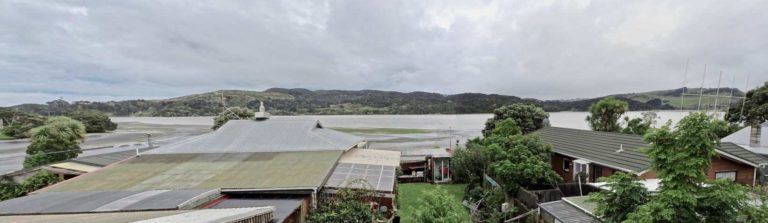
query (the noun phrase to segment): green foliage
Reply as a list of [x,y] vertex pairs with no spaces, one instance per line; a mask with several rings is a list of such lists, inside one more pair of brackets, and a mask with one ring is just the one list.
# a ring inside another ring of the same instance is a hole
[[417,210],[416,211],[415,218],[417,222],[426,223],[464,223],[464,218],[461,212],[465,211],[461,204],[455,201],[444,188],[439,187],[434,190],[426,192],[422,197],[424,205]]
[[521,132],[525,134],[532,132],[544,127],[546,126],[545,120],[550,116],[542,108],[529,104],[516,103],[511,105],[500,107],[494,110],[494,117],[486,121],[485,127],[482,134],[486,137],[489,137],[494,129],[496,129],[496,125],[508,119],[510,119],[515,122]]
[[77,110],[75,111],[66,113],[65,116],[72,118],[81,122],[85,125],[85,129],[87,133],[102,133],[110,131],[114,131],[117,127],[117,124],[111,121],[111,119],[104,113],[94,110]]
[[[745,94],[745,99],[740,100],[735,106],[730,108],[726,114],[726,120],[732,123],[743,123],[746,125],[754,125],[762,123],[768,120],[768,81],[763,86],[749,91]],[[743,110],[741,109],[743,104]]]
[[85,137],[85,128],[83,124],[77,121],[67,117],[60,116],[58,117],[50,118],[43,126],[33,129],[32,132],[31,142],[26,151],[28,156],[25,158],[24,167],[28,168],[48,164],[53,162],[65,160],[77,157],[78,154],[81,153],[79,145]]
[[549,144],[543,143],[537,135],[515,135],[506,137],[493,137],[487,140],[489,144],[487,147],[488,156],[490,159],[489,169],[490,173],[498,178],[505,189],[511,193],[515,192],[521,187],[533,187],[552,186],[562,181],[561,177],[553,171],[548,160],[551,148]]
[[30,192],[41,189],[45,187],[56,183],[61,180],[55,175],[45,170],[41,170],[36,173],[25,180],[22,184],[18,184],[14,182],[10,179],[0,179],[0,201],[14,198],[23,196]]
[[315,212],[311,213],[308,218],[308,222],[315,223],[325,223],[346,222],[365,223],[372,222],[377,217],[377,213],[372,208],[367,201],[373,197],[372,192],[368,190],[339,189],[336,193],[334,197],[322,202],[322,203]]
[[252,119],[255,115],[254,112],[249,109],[245,108],[235,107],[230,107],[224,111],[214,118],[214,124],[212,128],[215,130],[219,128],[224,125],[227,121],[232,120]]
[[594,214],[600,218],[604,223],[619,223],[624,221],[629,213],[634,211],[641,205],[646,203],[649,198],[649,193],[641,183],[637,182],[636,175],[620,172],[607,177],[600,178],[600,180],[606,182],[606,187],[611,188],[608,190],[604,190],[595,193],[591,193],[589,200],[596,203],[597,207]]
[[37,127],[43,125],[46,120],[46,118],[42,116],[34,114],[27,113],[14,111],[6,109],[0,109],[0,121],[3,121],[4,127],[0,131],[5,135],[17,138],[26,138],[30,137],[30,130]]
[[643,135],[649,131],[653,126],[656,122],[658,115],[653,112],[643,112],[640,118],[629,119],[629,117],[625,117],[624,120],[627,126],[620,131],[623,133],[630,134]]
[[[692,113],[680,121],[673,131],[669,123],[659,129],[653,130],[645,136],[645,141],[652,144],[651,148],[646,151],[651,161],[651,169],[656,172],[662,183],[660,191],[647,202],[639,207],[637,211],[628,215],[628,222],[721,222],[737,216],[739,212],[745,208],[744,201],[747,197],[739,186],[717,181],[713,182],[707,180],[707,171],[711,164],[711,158],[716,155],[716,149],[718,138],[713,130],[715,123],[714,118],[703,113]],[[708,183],[710,187],[701,187]]]
[[458,149],[455,151],[451,160],[451,172],[453,175],[453,181],[458,183],[481,182],[484,173],[486,169],[486,165],[488,164],[488,159],[485,153],[486,150],[480,138],[477,138],[470,140],[466,143],[466,147],[462,149]]
[[590,116],[589,114],[586,119],[592,129],[596,131],[614,132],[618,132],[622,129],[618,121],[623,114],[629,110],[629,106],[627,102],[611,97],[607,97],[589,107]]
[[713,120],[712,124],[713,132],[717,135],[718,139],[721,139],[727,136],[732,134],[741,129],[741,125],[734,123],[730,123],[726,121],[717,119],[718,120]]
[[498,189],[486,189],[479,185],[468,185],[469,190],[468,195],[471,201],[482,201],[475,214],[474,219],[480,222],[500,222],[513,216],[517,211],[514,207],[510,207],[510,209],[503,211],[501,209],[502,204],[506,202],[505,191]]

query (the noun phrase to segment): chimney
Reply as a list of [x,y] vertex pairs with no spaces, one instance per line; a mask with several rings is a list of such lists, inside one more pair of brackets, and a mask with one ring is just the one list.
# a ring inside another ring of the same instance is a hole
[[761,134],[762,126],[759,124],[753,124],[752,126],[751,124],[750,138],[749,143],[751,147],[757,147],[761,145],[760,138],[761,138]]
[[266,111],[263,101],[260,102],[259,111],[257,112],[255,112],[255,116],[254,119],[258,121],[269,119],[270,114],[267,112]]

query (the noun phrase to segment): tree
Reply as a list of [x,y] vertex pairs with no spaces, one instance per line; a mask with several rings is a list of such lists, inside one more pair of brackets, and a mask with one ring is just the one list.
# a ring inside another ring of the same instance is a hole
[[458,202],[454,201],[453,197],[443,188],[438,187],[437,189],[431,190],[425,193],[423,197],[423,206],[416,210],[415,217],[416,222],[427,223],[462,223],[468,221],[463,218],[461,212],[467,211]]
[[619,223],[624,221],[629,213],[633,212],[641,205],[646,203],[650,194],[641,183],[637,182],[636,175],[620,172],[607,177],[600,178],[600,180],[606,182],[605,186],[609,189],[590,194],[589,200],[596,203],[597,207],[594,214],[606,223]]
[[75,111],[66,113],[65,116],[72,118],[81,122],[85,125],[85,129],[87,133],[102,133],[110,131],[114,131],[117,127],[117,124],[111,121],[111,119],[104,113],[94,110],[77,110]]
[[[716,147],[719,139],[713,130],[714,118],[703,113],[692,113],[679,121],[673,130],[670,121],[660,129],[655,129],[645,135],[645,141],[652,145],[646,152],[651,160],[651,168],[662,181],[659,192],[646,203],[638,207],[636,212],[629,214],[627,222],[717,222],[725,219],[729,216],[733,218],[737,212],[744,208],[745,193],[736,186],[729,183],[707,180],[707,171],[711,164],[712,157],[716,155]],[[703,187],[706,183],[709,187]]]
[[368,189],[354,189],[345,188],[337,191],[335,195],[322,203],[317,210],[309,215],[308,222],[315,223],[324,223],[347,222],[365,223],[372,222],[378,217],[377,213],[373,210],[368,201],[374,197],[373,191]]
[[486,137],[490,136],[492,131],[498,123],[507,119],[512,119],[516,123],[523,134],[526,134],[537,130],[546,126],[545,120],[550,116],[543,109],[534,105],[517,103],[500,107],[494,110],[494,117],[486,121],[485,127],[482,134]]
[[11,199],[23,196],[31,192],[59,182],[60,180],[57,176],[45,170],[40,170],[25,180],[23,183],[19,184],[15,182],[11,179],[0,179],[0,201],[5,200]]
[[624,120],[627,126],[620,131],[623,133],[630,134],[643,135],[651,129],[656,124],[656,120],[659,116],[654,112],[643,112],[642,117],[631,119],[629,117],[625,117]]
[[254,112],[249,109],[245,108],[235,107],[230,107],[224,111],[214,118],[214,124],[212,128],[215,130],[219,128],[224,125],[227,121],[232,120],[252,119],[255,115]]
[[32,130],[31,142],[27,149],[27,156],[24,162],[24,167],[27,168],[48,164],[53,162],[65,160],[77,157],[78,154],[81,153],[79,145],[84,139],[85,135],[85,126],[80,122],[67,117],[60,116],[58,117],[50,118],[45,125]]
[[607,97],[590,106],[589,110],[590,114],[586,119],[593,131],[618,132],[622,129],[618,121],[623,114],[628,111],[629,107],[627,102],[611,97]]
[[46,120],[46,118],[42,116],[33,114],[3,109],[4,110],[0,110],[0,120],[3,122],[4,126],[0,131],[5,135],[14,137],[19,138],[26,138],[30,137],[30,130],[39,126],[43,125]]
[[522,187],[532,187],[551,186],[562,181],[561,177],[553,171],[548,161],[551,149],[550,145],[542,142],[537,135],[514,135],[506,137],[494,137],[489,139],[490,144],[487,147],[490,160],[489,171],[500,180],[504,187],[508,192],[513,193]]
[[486,149],[482,143],[480,137],[467,141],[465,148],[458,149],[455,151],[451,160],[451,171],[453,175],[453,181],[460,183],[481,183],[482,177],[485,172],[488,161],[485,152]]
[[[731,107],[726,114],[726,120],[732,123],[743,123],[748,126],[755,126],[768,120],[768,81],[763,86],[749,91],[746,93],[745,98],[739,101],[735,107]],[[741,109],[743,104],[743,110]]]

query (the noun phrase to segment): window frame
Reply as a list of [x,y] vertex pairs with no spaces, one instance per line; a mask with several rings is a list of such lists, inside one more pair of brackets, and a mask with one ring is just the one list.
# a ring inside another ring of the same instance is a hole
[[730,181],[735,183],[738,178],[738,171],[734,170],[725,170],[723,171],[715,171],[714,177],[716,180],[723,179],[731,179],[729,178],[718,178],[718,174],[727,173],[733,173],[733,179]]
[[[562,170],[569,173],[572,168],[572,164],[573,162],[568,158],[563,158],[562,166]],[[567,163],[568,165],[565,164]]]

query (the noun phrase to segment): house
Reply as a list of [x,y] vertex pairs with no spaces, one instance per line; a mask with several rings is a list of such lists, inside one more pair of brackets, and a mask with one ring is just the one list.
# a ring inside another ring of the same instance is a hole
[[722,142],[730,142],[738,145],[759,154],[768,155],[768,121],[758,126],[751,126],[743,128],[736,132],[721,139]]
[[[595,182],[599,177],[608,176],[616,172],[630,172],[636,174],[642,179],[649,179],[656,178],[656,174],[650,168],[650,159],[640,150],[651,146],[644,142],[642,136],[627,134],[573,129],[554,127],[546,127],[536,132],[544,142],[552,145],[551,166],[566,182],[575,182],[580,180],[574,176],[582,172],[587,174],[586,182]],[[768,164],[768,159],[734,143],[728,142],[723,142],[716,148],[717,156],[713,158],[711,168],[707,171],[708,179],[728,179],[746,185],[756,185],[759,181],[759,169],[764,165]]]
[[447,183],[451,182],[450,162],[452,155],[451,151],[447,149],[436,149],[416,149],[403,151],[401,157],[401,167],[404,173],[400,177],[401,182],[414,182],[409,179],[419,179],[419,181],[427,181],[435,183]]
[[[102,168],[84,170],[81,175],[37,191],[28,196],[0,202],[0,222],[46,222],[85,217],[110,222],[122,222],[118,219],[146,220],[163,217],[153,223],[182,217],[164,217],[179,214],[196,216],[199,210],[214,216],[228,216],[222,212],[240,216],[242,208],[261,208],[269,211],[268,219],[275,222],[304,222],[310,210],[318,205],[318,199],[330,179],[335,179],[332,174],[343,170],[348,164],[366,166],[363,178],[377,176],[376,186],[382,191],[394,193],[394,168],[384,170],[384,166],[399,164],[399,152],[386,155],[387,159],[377,159],[377,150],[366,150],[367,145],[362,138],[324,128],[318,121],[294,120],[271,120],[264,118],[259,121],[243,120],[230,121],[216,131],[144,152],[139,155]],[[381,167],[377,174],[367,175],[370,171],[375,164]],[[61,166],[53,168],[80,168],[69,166]],[[395,201],[389,201],[391,207]]]

